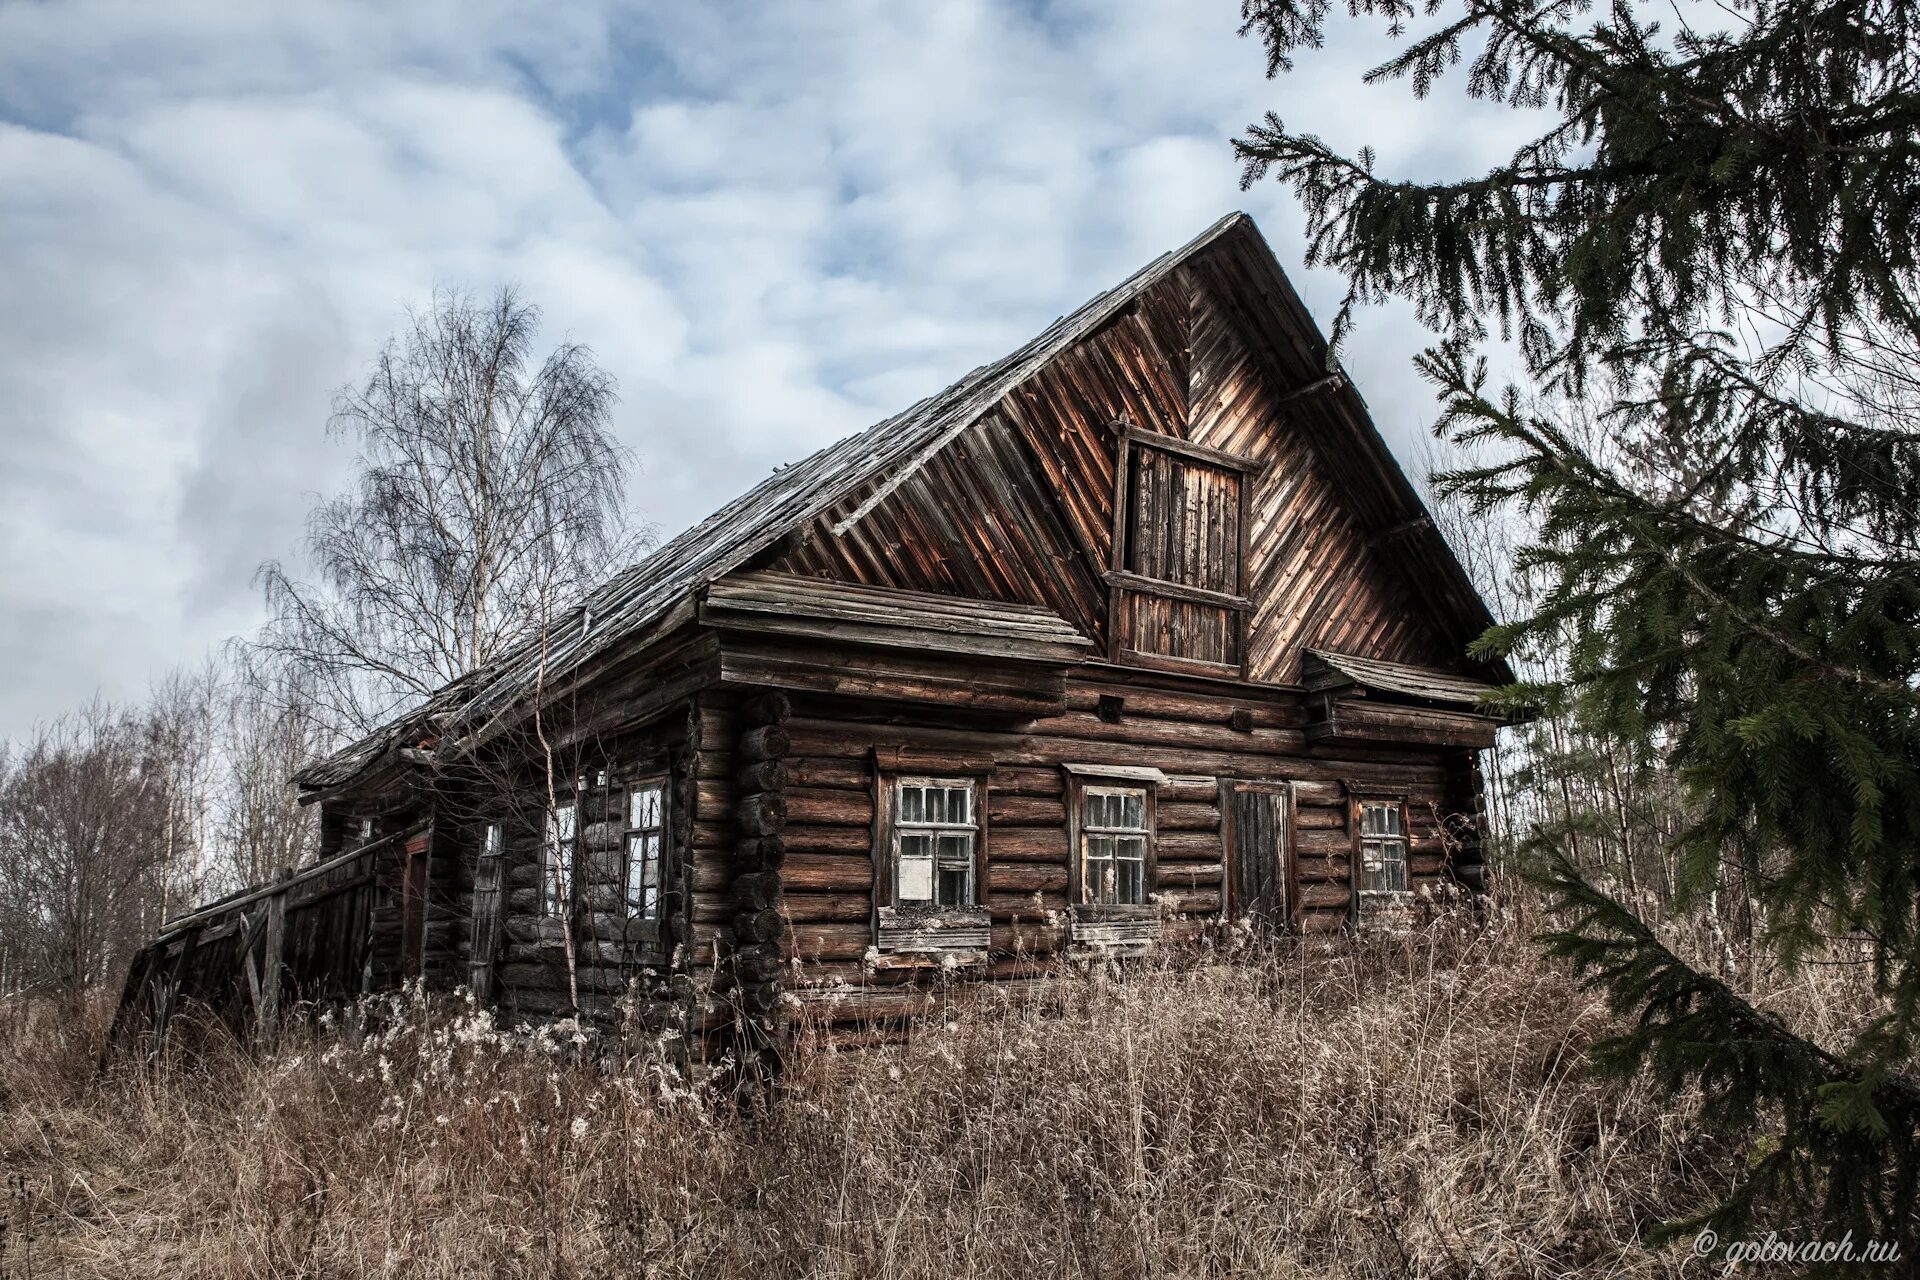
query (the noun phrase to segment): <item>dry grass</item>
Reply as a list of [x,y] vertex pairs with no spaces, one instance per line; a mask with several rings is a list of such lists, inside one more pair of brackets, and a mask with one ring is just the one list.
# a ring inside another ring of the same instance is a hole
[[[583,1058],[564,1034],[500,1035],[483,1015],[411,1004],[376,1034],[322,1030],[259,1061],[220,1047],[147,1073],[91,1070],[99,1023],[13,1009],[0,1036],[0,1148],[11,1176],[0,1267],[4,1275],[299,1275],[1108,1276],[1662,1276],[1700,1273],[1684,1250],[1644,1248],[1641,1231],[1714,1195],[1732,1154],[1639,1087],[1590,1079],[1581,1052],[1611,1021],[1509,926],[1478,933],[1439,926],[1403,940],[1311,955],[1288,949],[1252,965],[1201,961],[1062,981],[1044,999],[987,1007],[923,1030],[909,1047],[805,1058],[783,1105],[750,1124],[711,1104],[644,1053],[613,1062]],[[1775,995],[1799,1006],[1833,999],[1793,989]]]

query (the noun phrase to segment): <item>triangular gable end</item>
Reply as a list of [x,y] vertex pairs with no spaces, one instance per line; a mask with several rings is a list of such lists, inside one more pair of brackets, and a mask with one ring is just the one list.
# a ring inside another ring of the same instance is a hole
[[[1464,646],[1492,621],[1349,386],[1326,370],[1325,345],[1251,221],[1240,215],[1184,252],[1094,328],[1050,354],[968,426],[910,464],[847,495],[808,526],[803,545],[772,562],[774,568],[852,582],[1046,606],[1081,629],[1104,651],[1152,664],[1155,628],[1197,631],[1202,652],[1261,681],[1294,683],[1309,647],[1509,679],[1503,668],[1468,662]],[[1195,514],[1150,507],[1139,518],[1193,544],[1187,554],[1206,559],[1206,542],[1245,538],[1239,588],[1250,604],[1244,650],[1229,633],[1235,614],[1205,597],[1167,599],[1115,589],[1132,549],[1114,558],[1114,536],[1139,540],[1115,519],[1117,438],[1122,433],[1148,445],[1171,440],[1199,447],[1177,455],[1151,446],[1139,458],[1183,477]],[[1194,478],[1210,475],[1209,450],[1246,461],[1246,493],[1244,533]],[[1213,663],[1171,662],[1172,669],[1213,669]]]

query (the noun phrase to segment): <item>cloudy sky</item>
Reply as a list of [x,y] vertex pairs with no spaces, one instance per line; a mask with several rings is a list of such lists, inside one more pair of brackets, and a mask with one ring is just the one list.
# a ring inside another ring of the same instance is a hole
[[[436,286],[518,282],[547,315],[547,336],[584,340],[621,383],[620,433],[641,460],[631,499],[639,515],[670,535],[786,460],[894,411],[1004,350],[1235,207],[1253,213],[1323,323],[1341,294],[1337,278],[1301,270],[1300,216],[1277,185],[1240,193],[1228,140],[1266,108],[1340,145],[1374,144],[1383,169],[1417,177],[1474,169],[1512,147],[1512,121],[1443,101],[1416,113],[1403,90],[1357,83],[1380,46],[1342,40],[1285,81],[1270,84],[1230,0],[1126,0],[544,5],[472,0],[459,3],[236,5],[224,0],[0,3],[0,738],[98,693],[124,699],[259,621],[255,566],[294,554],[311,495],[341,486],[352,456],[323,432],[330,396]],[[1370,312],[1345,360],[1404,460],[1423,437],[1430,401],[1406,364],[1422,336],[1403,313]]]

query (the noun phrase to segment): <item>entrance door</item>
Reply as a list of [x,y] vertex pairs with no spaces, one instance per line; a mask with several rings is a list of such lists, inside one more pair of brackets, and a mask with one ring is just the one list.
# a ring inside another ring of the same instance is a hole
[[429,836],[424,832],[406,842],[404,850],[404,874],[402,888],[401,970],[404,977],[411,979],[422,976],[426,915],[429,857]]
[[1290,922],[1290,850],[1288,846],[1290,793],[1286,783],[1234,783],[1230,799],[1233,849],[1230,909],[1235,916],[1250,916],[1274,928],[1285,928]]

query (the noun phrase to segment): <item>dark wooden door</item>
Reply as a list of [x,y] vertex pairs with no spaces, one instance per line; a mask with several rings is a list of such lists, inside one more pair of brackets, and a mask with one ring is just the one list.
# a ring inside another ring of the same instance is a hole
[[1288,805],[1290,796],[1283,786],[1237,783],[1231,797],[1233,844],[1232,912],[1237,916],[1250,916],[1276,928],[1288,925],[1290,918],[1290,865]]
[[429,860],[429,839],[423,834],[407,842],[404,852],[405,863],[402,890],[401,969],[403,976],[410,979],[420,977],[423,969]]

